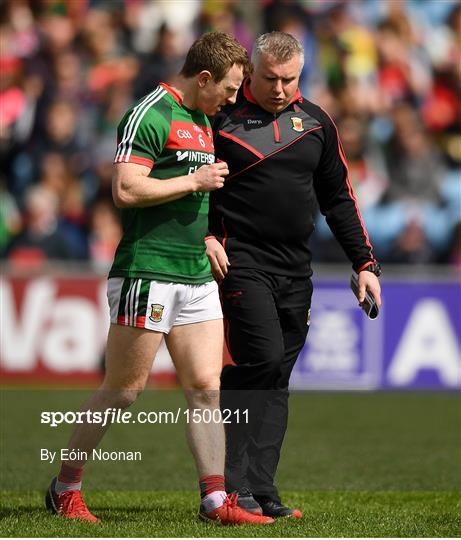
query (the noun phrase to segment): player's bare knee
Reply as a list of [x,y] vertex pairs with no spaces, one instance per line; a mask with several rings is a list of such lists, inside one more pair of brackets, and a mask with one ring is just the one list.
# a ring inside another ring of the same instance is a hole
[[220,400],[219,390],[198,390],[192,392],[192,398],[190,401],[194,407],[207,408],[219,408]]
[[188,388],[198,391],[219,391],[220,387],[220,379],[219,374],[212,374],[208,375],[201,375],[196,377],[189,381]]
[[203,379],[199,379],[191,383],[186,391],[186,395],[189,403],[197,407],[219,407],[220,393],[220,380],[217,378]]
[[135,402],[137,398],[142,392],[143,388],[111,388],[104,385],[101,389],[104,395],[104,399],[108,407],[124,410],[131,406]]
[[124,389],[119,391],[118,398],[118,403],[116,407],[120,409],[125,409],[131,406],[136,400],[142,391],[142,389]]

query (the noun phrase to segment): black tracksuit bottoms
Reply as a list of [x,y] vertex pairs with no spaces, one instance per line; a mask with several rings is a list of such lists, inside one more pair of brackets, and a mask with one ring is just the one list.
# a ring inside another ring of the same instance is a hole
[[[226,490],[231,491],[244,487],[248,487],[258,501],[272,500],[281,502],[274,480],[288,419],[288,386],[291,372],[306,339],[312,291],[312,283],[309,277],[296,278],[272,274],[253,269],[230,269],[220,288],[225,324],[226,342],[235,365],[224,366],[221,378],[221,409],[232,411],[232,415],[226,414],[230,423],[225,423],[226,435]],[[248,409],[247,417],[243,414]]]

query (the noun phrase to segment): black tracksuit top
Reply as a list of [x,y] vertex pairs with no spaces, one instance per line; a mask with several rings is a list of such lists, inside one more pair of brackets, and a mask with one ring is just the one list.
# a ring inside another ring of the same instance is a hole
[[375,262],[372,250],[348,176],[347,165],[335,125],[327,113],[301,96],[298,90],[289,106],[280,113],[274,114],[266,111],[257,104],[249,89],[248,81],[245,81],[235,104],[224,108],[215,118],[213,125],[216,159],[227,162],[230,172],[223,188],[210,193],[209,233],[217,238],[224,246],[232,268],[253,268],[272,273],[296,277],[311,276],[311,254],[307,243],[314,228],[315,198],[328,224],[357,271]]

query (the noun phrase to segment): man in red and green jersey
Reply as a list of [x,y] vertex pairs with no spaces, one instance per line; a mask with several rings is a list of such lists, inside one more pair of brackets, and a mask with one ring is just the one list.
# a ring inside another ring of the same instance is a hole
[[[193,284],[205,283],[212,280],[210,269],[204,249],[204,236],[207,229],[209,191],[196,191],[157,206],[154,211],[151,206],[143,208],[125,208],[122,213],[124,236],[118,248],[109,277],[142,278]],[[184,106],[182,96],[168,85],[161,83],[156,89],[125,114],[118,128],[118,147],[115,159],[116,164],[132,163],[147,167],[149,177],[160,179],[186,177],[204,165],[211,165],[215,162],[211,128],[206,114],[199,110],[191,110]]]
[[[106,351],[106,373],[101,388],[84,404],[84,409],[94,412],[115,408],[123,409],[131,405],[145,386],[158,347],[164,337],[172,357],[189,406],[202,421],[187,423],[188,441],[196,463],[201,493],[200,518],[224,524],[253,523],[271,523],[272,519],[251,514],[239,508],[235,496],[226,497],[224,471],[225,448],[222,421],[206,422],[219,417],[219,379],[221,370],[223,342],[222,315],[216,284],[212,279],[205,252],[204,238],[207,228],[208,193],[222,187],[228,171],[227,163],[214,163],[213,144],[207,115],[215,115],[222,105],[234,103],[237,91],[249,66],[247,53],[233,37],[222,33],[211,33],[203,36],[193,44],[174,87],[162,84],[128,111],[119,127],[113,186],[114,203],[122,209],[123,234],[109,277],[108,294],[111,316],[111,322]],[[68,445],[68,450],[77,450],[78,460],[63,461],[58,477],[53,480],[47,493],[47,507],[64,517],[98,521],[85,505],[80,490],[85,459],[101,441],[107,427],[99,424],[84,423],[75,429]]]

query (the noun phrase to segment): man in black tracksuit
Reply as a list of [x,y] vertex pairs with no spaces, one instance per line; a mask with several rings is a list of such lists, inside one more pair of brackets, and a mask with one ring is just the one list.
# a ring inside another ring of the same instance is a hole
[[[304,56],[301,45],[289,34],[274,32],[261,36],[256,42],[253,53],[254,72],[241,88],[236,104],[228,107],[216,116],[214,126],[216,158],[228,163],[230,173],[223,188],[210,194],[209,235],[206,240],[207,251],[215,278],[220,282],[227,344],[235,365],[226,365],[221,376],[222,408],[240,411],[239,422],[235,411],[232,424],[227,424],[226,489],[239,492],[239,504],[249,511],[277,517],[286,516],[301,517],[301,512],[283,505],[273,481],[287,424],[289,379],[294,364],[307,336],[312,288],[308,241],[314,227],[314,212],[316,199],[330,227],[351,261],[359,279],[359,302],[363,301],[367,289],[380,302],[379,270],[348,177],[347,167],[335,125],[327,113],[301,96],[297,85]],[[242,412],[249,409],[248,424],[244,423]]]

